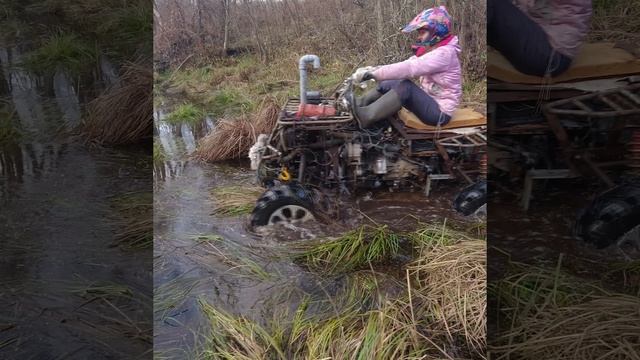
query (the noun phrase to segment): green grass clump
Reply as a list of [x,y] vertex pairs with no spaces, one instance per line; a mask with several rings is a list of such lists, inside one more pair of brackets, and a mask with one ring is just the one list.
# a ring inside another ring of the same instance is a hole
[[199,299],[198,302],[202,311],[210,324],[209,332],[205,346],[208,350],[204,351],[201,357],[207,359],[213,359],[236,360],[244,359],[248,360],[271,359],[286,359],[285,354],[281,348],[281,344],[265,328],[254,322],[242,317],[236,317],[222,310],[211,305],[203,299]]
[[198,123],[204,119],[205,113],[204,111],[193,104],[189,103],[185,103],[180,105],[165,118],[166,121],[173,124],[185,123],[194,124]]
[[386,225],[373,228],[363,226],[356,230],[347,233],[339,238],[313,245],[305,245],[301,253],[295,255],[296,259],[312,270],[335,274],[358,269],[370,263],[375,263],[387,260],[398,253],[400,239],[397,234],[392,233]]
[[145,1],[130,1],[127,6],[119,7],[113,7],[112,9],[105,11],[97,28],[98,35],[105,39],[104,44],[111,48],[116,55],[127,57],[133,55],[138,51],[147,54],[151,54],[153,49],[153,43],[152,39],[153,29],[153,9],[151,4]]
[[164,161],[166,156],[163,149],[161,144],[157,141],[154,141],[153,150],[153,159],[154,163],[156,163]]
[[225,187],[214,188],[211,192],[213,198],[216,204],[215,207],[214,214],[222,216],[239,216],[251,213],[255,206],[255,202],[264,191],[265,188],[253,186],[223,186]]
[[307,76],[309,77],[308,90],[313,91],[319,91],[325,95],[332,95],[332,92],[343,82],[345,77],[352,71],[347,63],[335,62],[324,65],[319,71],[313,71]]
[[212,96],[205,101],[208,109],[210,109],[214,116],[227,116],[236,115],[253,111],[256,106],[256,104],[243,94],[241,89],[227,88],[214,92]]
[[28,54],[21,65],[34,73],[43,74],[53,74],[59,67],[74,75],[80,74],[95,65],[97,58],[96,49],[75,34],[59,32],[47,38],[42,45]]
[[388,301],[378,309],[360,312],[351,308],[339,310],[329,316],[313,315],[309,310],[312,304],[307,296],[300,304],[294,314],[282,313],[264,326],[245,317],[232,315],[200,299],[199,302],[201,309],[209,321],[209,333],[200,354],[200,358],[213,359],[276,359],[280,360],[291,359],[311,360],[320,359],[344,359],[373,360],[425,358],[426,354],[431,354],[436,358],[442,358],[436,345],[420,333],[420,324],[412,320],[407,303],[396,301]]

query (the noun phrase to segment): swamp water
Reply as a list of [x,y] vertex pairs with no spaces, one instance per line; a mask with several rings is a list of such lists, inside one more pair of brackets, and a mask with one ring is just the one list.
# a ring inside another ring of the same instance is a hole
[[[224,216],[216,213],[216,201],[212,194],[213,190],[231,187],[255,187],[255,174],[249,168],[248,159],[227,163],[209,164],[195,159],[193,155],[199,139],[213,129],[214,122],[208,118],[194,124],[166,122],[166,109],[162,108],[155,111],[155,146],[162,146],[163,160],[154,164],[154,352],[158,358],[175,359],[193,357],[200,350],[211,327],[198,301],[204,301],[222,310],[265,324],[281,309],[295,310],[304,295],[311,296],[312,300],[324,300],[334,295],[349,279],[344,276],[320,276],[306,270],[291,259],[291,244],[300,241],[340,235],[359,226],[369,219],[399,231],[415,228],[419,222],[442,224],[445,218],[455,221],[464,221],[451,210],[451,201],[455,195],[456,187],[442,184],[436,187],[431,198],[427,199],[420,193],[382,193],[357,199],[344,211],[349,215],[346,220],[329,226],[311,222],[298,227],[277,227],[261,229],[257,235],[248,229],[248,215]],[[404,275],[399,265],[386,267],[381,275],[392,284]],[[384,290],[390,293],[398,289],[388,285]]]
[[[82,143],[80,139],[68,133],[80,123],[85,102],[82,89],[64,72],[59,71],[51,78],[38,77],[17,67],[21,54],[19,48],[1,48],[0,53],[1,75],[2,125],[10,136],[0,146],[0,290],[0,359],[95,359],[151,358],[152,324],[151,249],[125,250],[113,242],[126,220],[114,204],[118,200],[137,193],[149,193],[152,186],[152,168],[150,151],[139,147],[114,149],[94,147]],[[102,70],[113,70],[105,62]]]

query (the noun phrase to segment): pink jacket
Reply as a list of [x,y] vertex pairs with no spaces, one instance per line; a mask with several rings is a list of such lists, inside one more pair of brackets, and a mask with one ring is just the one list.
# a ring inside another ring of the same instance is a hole
[[559,52],[573,59],[578,52],[579,48],[589,31],[592,12],[592,0],[514,0],[514,4],[545,31],[552,47]]
[[419,57],[414,56],[404,61],[379,67],[372,73],[377,81],[405,79],[419,77],[421,88],[437,102],[442,112],[451,116],[458,106],[462,95],[461,74],[461,66],[457,55],[461,50],[458,44],[458,39],[454,36],[448,43],[433,50]]

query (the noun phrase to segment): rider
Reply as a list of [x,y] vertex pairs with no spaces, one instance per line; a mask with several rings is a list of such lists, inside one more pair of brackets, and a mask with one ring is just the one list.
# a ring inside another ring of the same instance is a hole
[[[461,68],[458,56],[460,49],[457,36],[451,34],[451,19],[444,6],[425,9],[402,29],[403,34],[417,31],[417,41],[412,47],[415,55],[404,61],[375,68],[370,67],[359,69],[354,75],[354,80],[358,82],[374,79],[378,82],[378,87],[354,102],[351,98],[355,116],[364,129],[380,120],[390,117],[404,107],[412,112],[425,124],[434,126],[447,124],[459,104],[462,92],[461,87]],[[419,76],[420,87],[408,79]]]
[[487,0],[487,32],[488,44],[497,50],[508,59],[517,70],[525,74],[537,76],[543,76],[547,75],[556,76],[567,70],[575,57],[589,29],[592,10],[591,0]]

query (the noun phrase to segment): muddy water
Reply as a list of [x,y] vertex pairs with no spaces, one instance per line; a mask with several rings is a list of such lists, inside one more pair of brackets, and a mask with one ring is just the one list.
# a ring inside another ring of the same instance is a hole
[[[302,294],[310,294],[318,299],[324,298],[345,279],[339,278],[319,278],[301,268],[287,257],[291,242],[340,234],[370,220],[400,230],[405,230],[416,226],[418,221],[442,223],[446,217],[452,222],[463,222],[451,209],[451,201],[457,189],[450,185],[438,184],[429,200],[419,193],[392,193],[362,194],[341,209],[345,219],[335,224],[308,223],[298,227],[280,227],[263,229],[257,234],[248,231],[248,216],[223,217],[213,214],[216,204],[210,192],[217,187],[244,185],[253,186],[254,176],[246,161],[224,164],[208,164],[192,159],[193,145],[214,124],[208,119],[197,125],[171,125],[164,122],[165,111],[157,111],[155,121],[156,142],[162,146],[165,154],[165,162],[155,165],[154,214],[154,345],[156,354],[165,358],[183,358],[194,353],[208,331],[206,321],[198,305],[199,298],[234,314],[240,314],[259,322],[268,320],[276,308],[295,308]],[[393,274],[394,268],[384,270]]]
[[0,359],[82,359],[151,358],[151,251],[125,251],[113,245],[114,236],[122,227],[122,216],[110,205],[112,199],[126,193],[150,190],[152,186],[150,153],[145,149],[105,149],[88,147],[67,134],[81,119],[82,97],[77,87],[64,72],[59,71],[47,82],[14,66],[21,53],[14,49],[0,49],[4,93],[0,94],[15,112],[1,121],[10,121],[23,135],[18,139],[0,146],[0,317]]
[[555,267],[562,255],[562,270],[589,280],[602,280],[606,274],[610,272],[612,264],[625,262],[624,256],[612,248],[600,250],[576,239],[572,236],[572,228],[580,210],[585,207],[598,191],[600,185],[581,180],[571,180],[557,180],[546,183],[540,181],[535,184],[534,197],[531,202],[530,209],[525,212],[519,205],[519,193],[521,186],[515,185],[507,189],[506,184],[495,181],[490,184],[493,194],[489,203],[490,216],[488,218],[489,235],[490,279],[499,279],[507,268],[509,260],[550,268]]

